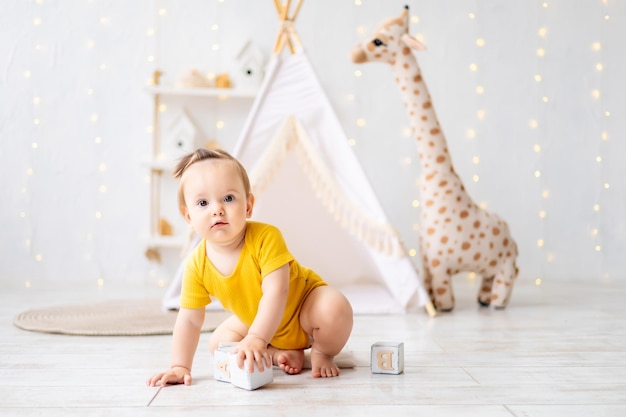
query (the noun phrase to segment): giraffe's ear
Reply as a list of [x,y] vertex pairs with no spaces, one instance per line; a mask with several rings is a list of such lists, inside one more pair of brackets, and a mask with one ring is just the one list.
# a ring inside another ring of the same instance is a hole
[[406,46],[416,50],[426,50],[426,47],[419,41],[414,37],[406,33],[402,35],[402,39]]

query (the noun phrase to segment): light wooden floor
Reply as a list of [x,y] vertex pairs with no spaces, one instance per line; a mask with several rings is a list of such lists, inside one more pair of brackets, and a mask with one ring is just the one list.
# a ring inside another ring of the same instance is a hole
[[[203,334],[194,366],[194,383],[191,387],[173,386],[162,389],[147,408],[158,389],[144,386],[144,382],[150,374],[167,366],[169,361],[170,337],[77,337],[26,332],[13,327],[11,321],[15,314],[30,308],[115,298],[160,297],[156,289],[61,291],[26,289],[2,290],[0,308],[0,416],[89,416],[195,415],[236,416],[409,416],[554,417],[559,416],[626,417],[626,284],[545,283],[540,286],[519,281],[510,307],[503,311],[480,309],[474,303],[475,284],[460,277],[455,283],[457,310],[433,319],[421,313],[403,316],[357,316],[348,348],[356,358],[359,366],[344,371],[339,378],[313,380],[308,373],[291,377],[274,369],[274,383],[252,393],[214,380],[211,375],[207,350],[208,334]],[[370,373],[369,362],[370,347],[376,341],[403,341],[405,345],[405,373],[400,375],[378,375]]]

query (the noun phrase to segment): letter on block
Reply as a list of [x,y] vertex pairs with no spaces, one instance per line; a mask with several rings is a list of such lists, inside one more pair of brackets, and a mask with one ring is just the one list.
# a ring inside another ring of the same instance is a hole
[[230,382],[229,360],[230,354],[230,350],[238,343],[220,343],[218,348],[214,353],[214,379],[225,382]]
[[371,346],[371,373],[388,374],[399,374],[403,372],[404,368],[404,351],[403,342],[377,342]]
[[254,366],[254,370],[251,374],[247,369],[247,360],[244,361],[244,368],[240,369],[237,364],[237,359],[235,354],[231,354],[229,360],[230,383],[238,387],[248,390],[253,390],[270,383],[273,381],[273,370],[272,366],[265,366],[263,372],[259,371],[255,362]]

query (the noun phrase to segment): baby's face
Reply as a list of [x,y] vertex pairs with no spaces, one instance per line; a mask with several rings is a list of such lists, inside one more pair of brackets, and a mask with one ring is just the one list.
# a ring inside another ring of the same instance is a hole
[[245,232],[246,220],[252,213],[252,198],[246,194],[242,178],[234,162],[226,160],[208,159],[193,164],[186,170],[181,179],[186,206],[184,217],[202,237],[213,243],[226,244],[236,241]]

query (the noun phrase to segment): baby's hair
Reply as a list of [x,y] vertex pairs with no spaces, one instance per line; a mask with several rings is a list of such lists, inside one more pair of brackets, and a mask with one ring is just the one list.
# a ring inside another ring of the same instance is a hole
[[[249,178],[245,169],[240,162],[226,151],[219,149],[211,149],[199,148],[194,151],[184,156],[180,159],[173,172],[173,176],[177,179],[181,179],[186,170],[192,165],[197,162],[210,159],[231,161],[235,164],[244,184],[244,188],[246,193],[246,198],[251,192],[251,188]],[[179,207],[184,207],[185,205],[182,182],[179,184],[178,199]]]

